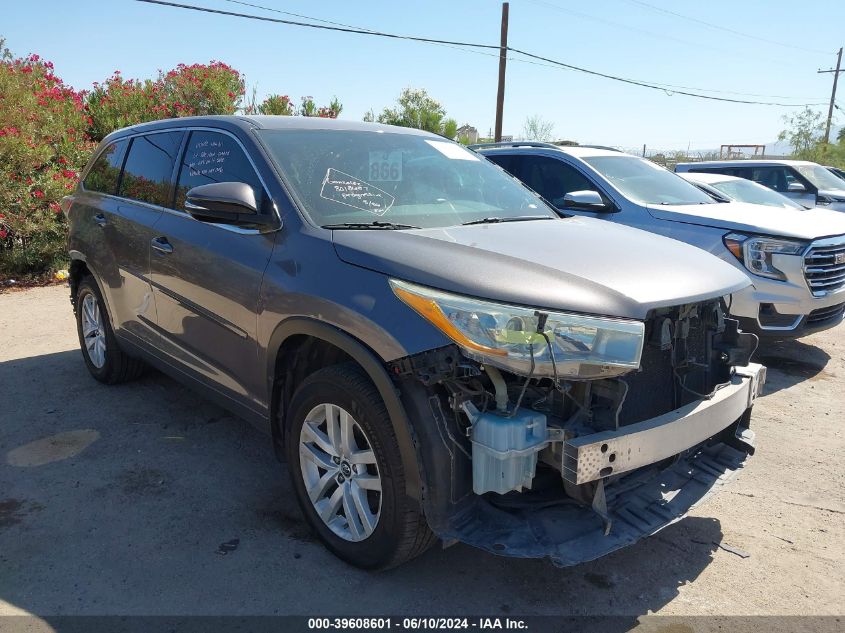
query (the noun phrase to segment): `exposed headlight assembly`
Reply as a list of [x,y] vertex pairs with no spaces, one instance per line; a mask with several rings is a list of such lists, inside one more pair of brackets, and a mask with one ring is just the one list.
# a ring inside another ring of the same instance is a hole
[[746,268],[755,275],[780,280],[786,280],[786,275],[773,263],[774,255],[801,255],[807,247],[806,243],[784,239],[758,236],[752,236],[736,233],[731,233],[724,236],[723,241],[728,250],[743,263]]
[[[548,311],[539,311],[532,308],[502,304],[444,292],[397,280],[389,280],[396,296],[433,324],[456,343],[470,358],[524,375],[531,373],[533,360],[533,375],[568,378],[600,378],[627,373],[639,367],[644,338],[644,323],[637,321],[597,317]],[[545,321],[541,334],[537,327],[544,317]]]

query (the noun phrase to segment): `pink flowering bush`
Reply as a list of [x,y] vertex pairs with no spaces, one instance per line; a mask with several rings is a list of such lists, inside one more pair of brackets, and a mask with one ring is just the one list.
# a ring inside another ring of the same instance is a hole
[[166,73],[160,72],[156,80],[124,79],[118,70],[102,84],[95,84],[93,89],[86,97],[86,102],[92,121],[88,131],[92,139],[99,141],[113,130],[130,125],[166,118],[198,115],[235,114],[244,95],[244,82],[239,72],[223,62],[213,61],[208,64],[179,65]]
[[76,187],[78,176],[94,146],[85,133],[89,121],[82,95],[66,85],[54,73],[52,64],[36,55],[20,58],[13,57],[0,38],[0,279],[17,275],[43,273],[60,264],[64,258],[66,226],[60,205],[61,198]]

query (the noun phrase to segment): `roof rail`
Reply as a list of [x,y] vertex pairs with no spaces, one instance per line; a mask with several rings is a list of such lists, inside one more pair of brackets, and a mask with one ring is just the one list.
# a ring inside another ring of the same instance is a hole
[[532,147],[541,148],[560,149],[560,146],[549,143],[533,141],[506,141],[502,142],[496,142],[472,144],[467,147],[474,150],[477,149],[499,147]]
[[601,145],[582,144],[577,146],[579,147],[603,150],[618,152],[623,153],[620,149],[614,147]]

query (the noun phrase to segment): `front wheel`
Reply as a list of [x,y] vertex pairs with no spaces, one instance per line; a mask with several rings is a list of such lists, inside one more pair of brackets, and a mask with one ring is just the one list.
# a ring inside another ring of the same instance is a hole
[[301,507],[309,523],[332,552],[349,563],[366,569],[383,569],[398,565],[426,550],[436,540],[425,520],[405,493],[405,473],[397,441],[386,409],[378,391],[363,371],[356,364],[344,364],[319,370],[306,379],[294,394],[289,409],[286,447],[291,478]]

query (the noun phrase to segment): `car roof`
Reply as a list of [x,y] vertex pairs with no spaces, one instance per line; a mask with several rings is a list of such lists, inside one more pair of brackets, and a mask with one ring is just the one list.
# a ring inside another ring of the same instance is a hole
[[682,172],[677,174],[679,175],[687,180],[690,180],[707,184],[711,184],[723,182],[745,180],[745,179],[724,174],[716,173],[694,172]]
[[740,160],[711,161],[691,162],[686,162],[678,163],[677,167],[689,168],[704,167],[708,168],[731,167],[746,167],[780,165],[794,166],[817,165],[815,163],[808,161],[781,159],[742,159]]
[[475,150],[483,154],[489,154],[510,152],[521,153],[542,153],[546,154],[559,152],[580,158],[596,157],[601,156],[612,156],[629,155],[619,151],[592,146],[557,146],[550,144],[533,144],[527,141],[524,146],[518,142],[508,142],[500,144],[479,145]]
[[419,129],[344,119],[335,119],[320,117],[257,115],[210,115],[164,119],[135,125],[119,129],[108,135],[107,140],[127,135],[185,127],[220,127],[224,129],[235,127],[246,131],[258,129],[263,130],[330,130],[384,132],[422,136],[446,140],[441,136]]

